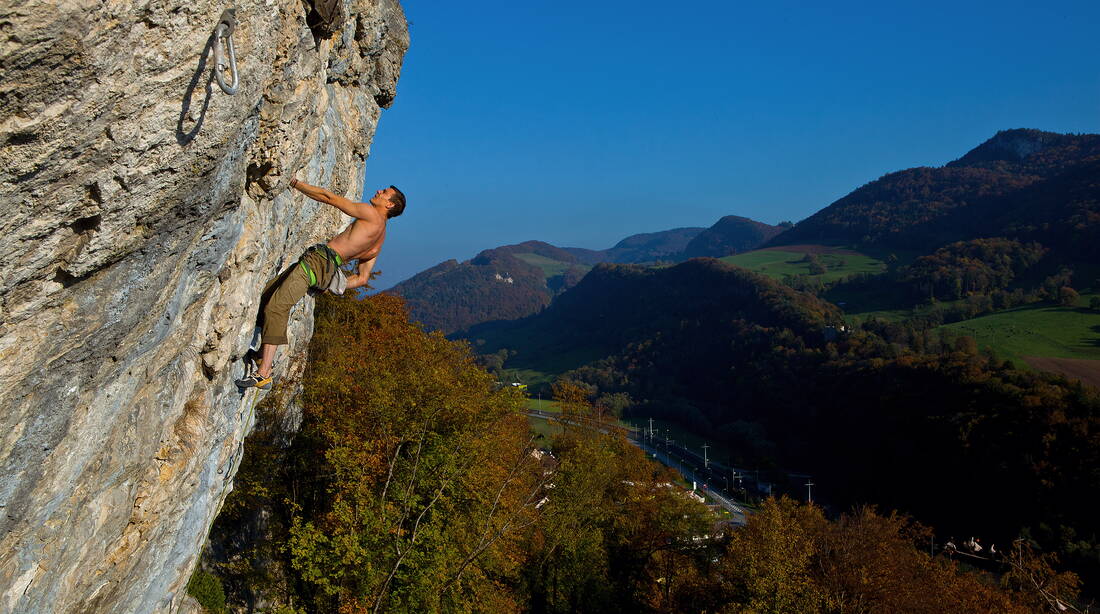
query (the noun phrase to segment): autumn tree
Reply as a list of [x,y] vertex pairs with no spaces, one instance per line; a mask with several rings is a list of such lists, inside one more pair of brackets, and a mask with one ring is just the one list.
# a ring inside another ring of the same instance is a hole
[[[679,583],[691,577],[689,561],[698,547],[698,540],[711,533],[709,512],[676,484],[674,473],[648,459],[645,454],[605,422],[605,428],[598,427],[599,421],[566,419],[563,423],[564,432],[555,440],[554,451],[558,461],[543,510],[543,517],[531,536],[531,563],[526,574],[531,610],[545,612],[606,612],[673,611],[669,605]],[[584,389],[562,381],[555,389],[557,403],[576,417],[591,416]]]
[[[778,499],[768,499],[757,514],[752,516],[747,526],[732,532],[718,569],[728,599],[748,611],[764,614],[780,614],[790,612],[820,612],[827,603],[827,595],[813,579],[811,563],[817,551],[816,536],[822,531],[826,521],[819,508],[799,505],[786,497]],[[739,611],[733,607],[727,611]]]
[[1002,590],[981,575],[961,571],[955,562],[943,557],[933,557],[927,550],[931,532],[895,513],[883,516],[870,507],[860,507],[829,522],[818,507],[781,498],[767,500],[758,513],[751,516],[746,527],[733,531],[713,576],[718,580],[713,589],[724,594],[726,612],[859,612],[924,613],[992,611],[1014,614],[1030,613],[1028,597],[1013,590]]
[[490,375],[476,366],[466,346],[447,341],[440,333],[426,334],[408,321],[399,298],[378,295],[362,301],[324,298],[318,302],[316,329],[303,393],[306,421],[302,436],[317,442],[321,495],[294,517],[288,546],[294,568],[302,581],[314,591],[313,611],[472,611],[493,603],[506,612],[516,606],[497,580],[515,575],[519,562],[505,547],[510,536],[537,519],[544,478],[534,457],[526,421],[518,412],[523,398],[508,389],[496,390]]
[[1070,572],[1061,572],[1056,569],[1058,558],[1056,554],[1037,552],[1027,540],[1017,539],[1003,558],[1008,568],[1001,580],[1001,585],[1019,594],[1022,601],[1034,611],[1067,612],[1078,612],[1082,611],[1073,605],[1078,596],[1080,585],[1079,577]]

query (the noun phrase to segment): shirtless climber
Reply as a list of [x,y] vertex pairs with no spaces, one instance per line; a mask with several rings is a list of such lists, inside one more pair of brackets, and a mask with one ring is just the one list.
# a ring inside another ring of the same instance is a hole
[[[288,344],[287,329],[290,309],[312,288],[342,293],[344,289],[351,289],[367,285],[378,254],[385,239],[387,220],[400,215],[404,210],[406,201],[403,193],[393,186],[377,191],[367,203],[357,203],[327,190],[292,179],[291,186],[314,200],[334,206],[355,219],[347,228],[324,245],[319,244],[309,248],[297,262],[280,275],[268,282],[261,298],[259,321],[262,331],[262,342],[258,356],[252,355],[253,361],[259,365],[253,374],[236,382],[239,387],[269,389],[273,382],[272,367],[277,346]],[[339,268],[350,260],[359,260],[355,274],[346,276],[346,287],[343,282],[345,275]]]

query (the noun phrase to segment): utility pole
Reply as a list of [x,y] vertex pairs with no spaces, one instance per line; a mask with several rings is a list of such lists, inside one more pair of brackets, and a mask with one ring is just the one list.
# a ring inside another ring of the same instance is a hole
[[541,411],[541,392],[539,392],[538,395],[538,404],[537,406],[539,411]]
[[807,499],[808,503],[813,503],[812,496],[812,486],[815,484],[809,479],[805,485],[807,488]]
[[709,469],[709,462],[707,454],[707,450],[710,446],[708,444],[704,444],[702,447],[704,452],[704,467],[705,469]]
[[651,440],[652,438],[654,433],[653,424],[653,418],[649,418],[648,420],[649,424],[649,436]]

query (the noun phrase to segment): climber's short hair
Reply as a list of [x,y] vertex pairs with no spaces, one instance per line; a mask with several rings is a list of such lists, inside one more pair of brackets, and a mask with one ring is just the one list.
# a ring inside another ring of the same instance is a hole
[[395,186],[391,185],[390,188],[395,192],[390,198],[390,200],[394,205],[388,212],[387,218],[393,218],[402,214],[406,205],[406,198],[402,191]]

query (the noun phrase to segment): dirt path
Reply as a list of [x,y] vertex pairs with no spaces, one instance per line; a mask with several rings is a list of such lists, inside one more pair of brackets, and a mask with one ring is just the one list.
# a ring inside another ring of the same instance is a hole
[[1022,358],[1027,364],[1036,369],[1061,374],[1071,379],[1078,380],[1100,389],[1100,360],[1095,360],[1060,358],[1024,356]]

